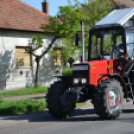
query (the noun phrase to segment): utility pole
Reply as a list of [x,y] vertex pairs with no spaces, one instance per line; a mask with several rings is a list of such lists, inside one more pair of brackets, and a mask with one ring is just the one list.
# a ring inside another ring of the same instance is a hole
[[82,21],[81,22],[81,28],[82,40],[82,62],[86,61],[85,60],[85,53],[84,40],[84,25]]

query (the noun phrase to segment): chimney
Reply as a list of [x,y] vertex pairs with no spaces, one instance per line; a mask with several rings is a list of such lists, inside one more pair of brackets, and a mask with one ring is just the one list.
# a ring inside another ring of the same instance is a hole
[[42,6],[43,12],[47,14],[48,16],[49,14],[49,3],[46,1],[48,0],[44,0],[44,2],[42,2]]

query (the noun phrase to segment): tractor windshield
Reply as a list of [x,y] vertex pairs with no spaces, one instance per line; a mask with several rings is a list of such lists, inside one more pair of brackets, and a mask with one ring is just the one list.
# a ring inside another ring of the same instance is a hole
[[121,29],[116,30],[115,28],[115,30],[111,30],[111,29],[106,28],[101,30],[100,29],[98,30],[93,31],[90,38],[91,42],[90,40],[91,47],[90,45],[90,60],[103,59],[118,59],[120,55],[124,55],[124,51],[123,38],[123,33]]

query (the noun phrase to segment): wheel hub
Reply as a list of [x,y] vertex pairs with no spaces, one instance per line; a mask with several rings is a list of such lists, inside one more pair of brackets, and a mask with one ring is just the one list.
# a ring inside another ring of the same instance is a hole
[[114,89],[110,91],[108,97],[108,105],[110,109],[111,114],[112,113],[117,110],[119,109],[120,105],[120,95],[118,91],[116,90],[118,89]]

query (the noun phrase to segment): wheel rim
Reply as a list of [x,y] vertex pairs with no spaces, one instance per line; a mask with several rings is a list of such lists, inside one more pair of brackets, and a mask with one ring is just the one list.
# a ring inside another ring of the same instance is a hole
[[118,111],[120,107],[121,101],[120,93],[118,89],[115,88],[115,89],[110,90],[108,94],[108,105],[110,110],[110,114],[114,114],[113,113]]

